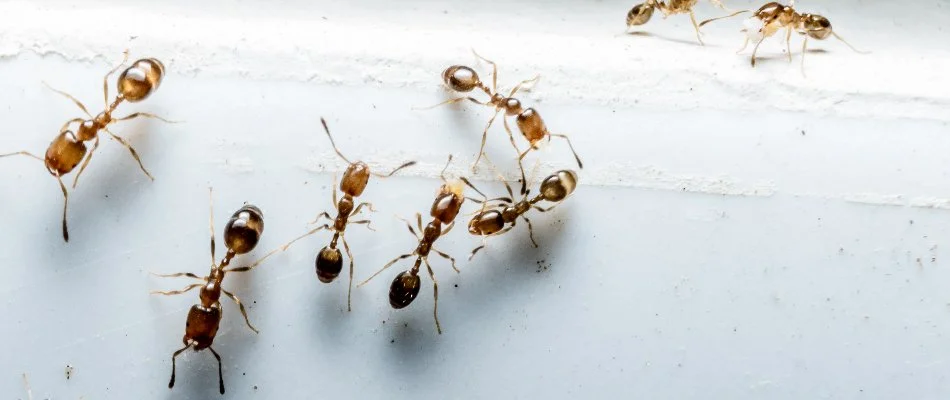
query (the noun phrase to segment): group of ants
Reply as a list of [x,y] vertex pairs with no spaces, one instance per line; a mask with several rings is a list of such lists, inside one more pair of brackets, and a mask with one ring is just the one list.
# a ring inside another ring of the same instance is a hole
[[[521,161],[528,153],[553,137],[563,138],[569,145],[579,168],[583,165],[566,135],[551,133],[536,109],[524,107],[514,95],[525,86],[537,81],[539,77],[521,82],[506,95],[497,92],[497,67],[495,63],[475,55],[492,66],[492,87],[487,86],[472,68],[460,65],[450,66],[442,72],[443,81],[449,89],[459,93],[482,91],[489,97],[483,101],[469,95],[451,99],[431,107],[466,101],[492,107],[495,111],[484,130],[480,149],[473,170],[482,158],[489,129],[499,113],[505,112],[504,125],[517,154],[521,178],[520,201],[510,184],[502,178],[508,196],[489,198],[466,178],[446,179],[445,172],[452,160],[451,154],[440,175],[442,184],[430,209],[431,220],[423,226],[422,214],[416,212],[415,225],[405,219],[409,231],[417,238],[418,244],[412,252],[396,257],[358,286],[362,286],[400,260],[415,257],[413,266],[394,277],[389,292],[390,305],[396,309],[407,307],[418,295],[422,285],[420,270],[423,263],[433,284],[433,314],[437,331],[442,332],[438,316],[438,283],[427,256],[433,253],[450,261],[453,269],[458,272],[454,258],[434,247],[435,241],[450,232],[466,198],[481,205],[468,224],[469,233],[485,238],[509,232],[520,219],[527,224],[532,243],[536,247],[530,221],[526,215],[530,211],[547,212],[574,192],[578,176],[573,170],[559,170],[542,180],[538,194],[531,198]],[[348,164],[339,183],[340,197],[335,187],[332,194],[337,216],[322,211],[312,223],[326,222],[246,265],[237,267],[229,266],[237,255],[249,253],[256,247],[263,233],[264,223],[262,209],[248,203],[232,214],[224,227],[223,239],[227,250],[220,262],[216,261],[216,238],[211,204],[210,239],[211,268],[207,276],[186,272],[156,276],[190,278],[197,281],[179,290],[152,292],[163,295],[179,295],[198,288],[200,303],[191,307],[188,314],[182,348],[173,353],[169,389],[175,385],[175,358],[189,348],[199,351],[207,348],[218,361],[219,392],[225,392],[220,356],[212,347],[222,317],[221,294],[235,301],[251,331],[258,332],[250,322],[243,302],[235,295],[221,286],[228,272],[247,272],[259,266],[270,256],[288,249],[294,242],[324,230],[333,232],[329,244],[318,252],[315,263],[317,278],[325,284],[334,281],[342,271],[343,257],[338,245],[340,241],[349,259],[349,285],[346,309],[351,310],[354,262],[345,234],[348,225],[370,225],[368,219],[350,220],[365,210],[375,211],[371,203],[357,201],[367,187],[370,177],[390,177],[400,170],[415,165],[415,161],[406,162],[385,174],[376,173],[363,161],[351,161],[337,147],[325,120],[321,118],[322,126],[336,154]],[[67,223],[68,193],[63,177],[79,167],[71,184],[74,189],[98,147],[100,132],[104,132],[126,147],[147,178],[154,179],[142,163],[137,151],[126,140],[107,129],[114,122],[144,117],[173,122],[150,113],[138,112],[116,118],[112,114],[122,102],[141,102],[158,89],[165,74],[164,64],[154,58],[138,59],[120,73],[116,84],[118,95],[109,103],[109,78],[127,63],[127,50],[122,61],[105,75],[103,82],[105,109],[94,117],[83,103],[68,93],[49,88],[73,101],[87,116],[66,121],[42,158],[25,150],[0,156],[24,155],[43,162],[50,174],[57,179],[63,193],[62,235],[65,241],[69,240]],[[529,149],[520,151],[506,117],[514,117],[518,129],[529,142]],[[480,198],[465,197],[466,186],[478,194]],[[472,250],[470,259],[486,245],[481,245]],[[541,202],[553,203],[545,209]],[[93,144],[87,149],[86,141]]]
[[[530,198],[522,161],[528,153],[553,137],[565,139],[580,169],[583,165],[566,135],[551,133],[535,108],[525,108],[515,96],[519,90],[537,81],[539,77],[520,82],[505,95],[497,91],[497,64],[476,54],[474,55],[493,67],[491,88],[469,66],[453,65],[443,70],[442,79],[448,88],[457,93],[484,92],[488,100],[480,100],[470,95],[453,98],[432,107],[467,101],[493,108],[494,112],[483,132],[481,144],[473,169],[483,157],[488,131],[500,112],[511,143],[517,153],[521,176],[520,201],[509,184],[502,177],[508,196],[489,198],[466,178],[446,179],[445,172],[452,160],[451,154],[440,176],[442,184],[430,209],[431,220],[423,226],[422,214],[416,212],[415,225],[405,219],[408,230],[419,240],[413,251],[394,258],[357,286],[362,286],[400,260],[416,257],[412,267],[396,275],[390,286],[389,298],[392,308],[401,309],[412,303],[421,289],[420,271],[423,263],[433,284],[433,314],[437,331],[442,332],[438,316],[438,283],[427,257],[432,252],[450,261],[453,269],[458,272],[454,258],[434,247],[435,240],[451,231],[465,199],[482,205],[467,225],[471,234],[485,237],[503,234],[514,228],[518,220],[524,220],[534,245],[531,223],[526,214],[531,211],[547,212],[575,191],[578,177],[573,170],[559,170],[542,180],[538,194]],[[175,385],[175,358],[190,348],[196,351],[207,349],[217,358],[220,394],[225,392],[220,356],[212,347],[222,316],[220,298],[222,293],[237,304],[249,328],[256,333],[241,299],[221,286],[228,272],[247,272],[259,266],[269,257],[288,248],[297,241],[324,230],[334,233],[329,243],[316,256],[316,275],[323,284],[333,282],[342,271],[343,257],[338,245],[340,241],[349,259],[349,285],[346,308],[350,311],[354,266],[353,257],[344,235],[348,225],[369,225],[369,219],[351,220],[365,209],[374,211],[371,203],[356,200],[364,191],[371,176],[385,178],[414,165],[414,161],[406,162],[386,174],[373,173],[365,162],[348,160],[336,145],[325,120],[321,118],[322,125],[336,154],[348,164],[339,183],[340,197],[334,187],[332,195],[336,218],[323,211],[313,223],[326,222],[268,253],[258,260],[245,266],[230,267],[233,258],[254,250],[263,232],[263,213],[257,206],[246,204],[233,214],[225,225],[223,238],[227,250],[220,262],[216,262],[213,211],[209,222],[211,267],[207,277],[185,272],[157,276],[164,277],[187,277],[197,281],[179,290],[152,292],[163,295],[178,295],[198,289],[200,302],[189,309],[182,347],[173,353],[169,389]],[[74,189],[98,147],[101,132],[105,132],[127,149],[148,179],[154,179],[143,165],[137,152],[126,139],[111,132],[108,127],[115,122],[144,117],[172,122],[151,113],[137,112],[114,118],[113,113],[121,103],[143,101],[157,90],[165,74],[164,64],[154,58],[138,59],[120,73],[116,84],[118,95],[109,102],[108,78],[125,65],[129,55],[126,50],[122,61],[104,76],[103,85],[105,109],[94,117],[82,102],[65,92],[49,88],[73,101],[87,116],[66,121],[42,158],[26,151],[4,154],[0,157],[24,155],[41,161],[58,182],[64,197],[62,233],[65,242],[69,240],[67,224],[68,190],[62,178],[79,167],[71,185]],[[786,27],[788,40],[793,29],[817,40],[835,36],[827,19],[818,15],[797,12],[791,7],[772,2],[754,12],[759,28],[746,39],[757,37],[756,50],[763,39]],[[700,27],[713,20],[739,15],[743,11],[697,24],[692,9],[699,0],[648,0],[632,8],[626,17],[629,26],[646,24],[655,8],[667,15],[689,12],[698,36]],[[529,144],[528,150],[520,151],[508,121],[513,116],[518,129]],[[465,186],[476,192],[481,198],[465,197]],[[483,247],[483,243],[471,252],[470,259]],[[552,203],[548,208],[542,207],[541,202]],[[724,8],[719,0],[709,1]],[[91,150],[85,143],[92,141]]]

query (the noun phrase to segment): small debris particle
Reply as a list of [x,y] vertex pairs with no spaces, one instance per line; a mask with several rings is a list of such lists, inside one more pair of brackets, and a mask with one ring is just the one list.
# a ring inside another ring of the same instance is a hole
[[458,288],[458,284],[454,284],[454,287]]
[[391,343],[395,343],[395,339],[391,339]]
[[67,380],[71,379],[71,378],[75,371],[75,368],[72,366],[67,364],[65,367],[65,377]]
[[256,385],[254,385],[253,388],[254,390],[258,390],[258,386]]
[[807,135],[806,134],[805,130],[801,130],[801,135],[803,136]]

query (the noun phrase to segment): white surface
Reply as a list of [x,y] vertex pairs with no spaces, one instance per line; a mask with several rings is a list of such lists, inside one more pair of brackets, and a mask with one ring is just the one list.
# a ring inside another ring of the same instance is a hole
[[[568,133],[586,164],[577,193],[554,212],[532,218],[541,248],[531,249],[524,226],[491,241],[473,263],[462,261],[479,241],[458,228],[437,245],[460,259],[461,275],[433,258],[441,284],[440,314],[445,334],[435,335],[429,281],[407,310],[390,310],[386,297],[389,282],[407,261],[354,293],[354,312],[345,313],[346,279],[323,286],[313,274],[313,254],[329,240],[325,234],[307,240],[250,274],[229,276],[224,284],[245,300],[260,336],[249,331],[230,302],[214,347],[223,355],[228,398],[565,398],[570,396],[676,398],[941,398],[949,391],[946,334],[950,326],[947,261],[941,256],[950,230],[948,168],[950,85],[947,22],[950,8],[945,1],[890,2],[850,1],[798,6],[825,14],[847,40],[874,53],[860,56],[835,41],[815,42],[802,78],[797,62],[786,64],[779,37],[762,45],[763,63],[751,70],[747,54],[738,55],[740,17],[708,27],[705,47],[697,46],[687,17],[655,18],[643,28],[650,36],[623,34],[626,2],[317,2],[204,2],[91,2],[80,7],[60,2],[0,3],[0,120],[4,121],[0,149],[42,152],[62,122],[79,114],[72,104],[42,87],[42,80],[98,106],[101,76],[124,48],[165,61],[170,74],[153,98],[125,110],[148,110],[184,123],[172,125],[140,120],[114,127],[130,138],[157,181],[147,181],[123,148],[106,139],[71,200],[71,243],[63,244],[59,235],[61,197],[54,181],[36,161],[0,159],[0,218],[4,223],[0,261],[0,338],[5,344],[0,369],[0,392],[6,398],[26,397],[19,374],[29,373],[35,398],[217,398],[215,359],[208,353],[186,353],[174,391],[166,388],[172,351],[179,347],[187,310],[198,296],[155,297],[148,290],[181,288],[186,281],[150,278],[147,271],[207,273],[207,185],[215,186],[216,231],[245,200],[263,208],[266,224],[264,238],[251,260],[305,230],[307,221],[330,206],[331,173],[343,169],[319,129],[319,116],[326,116],[345,154],[387,168],[413,158],[422,164],[390,180],[372,180],[363,198],[376,204],[375,232],[350,228],[359,279],[416,244],[394,216],[428,211],[446,153],[460,158],[451,171],[466,174],[490,111],[470,105],[412,112],[445,99],[438,74],[449,63],[474,64],[470,46],[500,63],[502,87],[541,72],[543,81],[522,98],[537,107],[554,131]],[[572,164],[566,148],[556,142],[543,152],[536,178]],[[510,147],[500,126],[490,132],[488,154],[513,176]],[[720,14],[703,3],[698,18]],[[478,186],[499,194],[501,187],[481,181]],[[67,382],[66,364],[76,368]]]

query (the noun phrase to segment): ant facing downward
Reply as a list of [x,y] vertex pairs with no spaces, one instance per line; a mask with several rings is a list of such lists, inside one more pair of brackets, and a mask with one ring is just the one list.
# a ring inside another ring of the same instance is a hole
[[[530,238],[535,248],[539,246],[534,239],[531,221],[524,215],[533,208],[543,213],[553,209],[556,205],[544,208],[536,204],[543,200],[558,203],[574,192],[577,182],[577,175],[571,170],[560,170],[544,179],[540,186],[540,193],[529,200],[528,193],[524,194],[522,200],[514,203],[512,190],[507,181],[503,181],[507,190],[509,197],[504,197],[489,199],[466,179],[462,178],[465,183],[482,196],[483,200],[469,199],[482,204],[482,208],[470,221],[468,225],[469,232],[473,235],[485,237],[504,234],[513,228],[520,217],[527,223]],[[482,244],[473,250],[469,258],[471,260],[479,250],[483,249],[486,245]],[[489,207],[490,202],[497,202],[499,203]]]
[[421,213],[416,214],[417,226],[422,235],[417,234],[410,223],[406,221],[409,231],[418,239],[418,245],[413,252],[396,257],[367,279],[357,286],[362,286],[400,260],[415,256],[416,260],[412,268],[397,275],[391,285],[389,295],[390,304],[395,309],[401,309],[411,304],[418,294],[421,288],[420,267],[423,262],[433,283],[434,303],[433,313],[438,333],[442,333],[437,311],[438,305],[438,282],[428,260],[428,256],[431,250],[443,258],[450,260],[453,269],[458,273],[454,258],[445,253],[434,248],[433,244],[440,237],[448,233],[454,226],[454,220],[460,210],[465,198],[463,194],[463,184],[459,180],[445,180],[444,173],[452,159],[450,154],[447,164],[440,175],[443,182],[439,192],[431,207],[430,215],[433,219],[423,229]]
[[[750,41],[754,41],[755,45],[751,57],[751,64],[754,68],[756,61],[756,53],[761,43],[767,38],[774,35],[782,28],[786,29],[786,49],[788,60],[792,60],[790,42],[793,31],[805,36],[802,46],[802,68],[804,72],[804,58],[807,48],[808,38],[823,40],[833,36],[844,43],[854,51],[861,54],[867,53],[857,49],[832,30],[831,24],[828,18],[820,15],[807,13],[799,13],[794,9],[795,1],[791,0],[788,7],[777,2],[770,2],[764,5],[754,12],[752,16],[744,22],[745,27],[742,31],[746,36],[743,46],[738,52],[742,52],[748,45]],[[701,26],[722,18],[715,18],[701,22]]]
[[[106,74],[103,80],[103,92],[106,109],[94,117],[80,101],[67,93],[50,87],[50,89],[70,99],[85,113],[88,118],[75,118],[68,121],[63,125],[58,136],[50,143],[44,159],[26,151],[4,154],[0,154],[0,158],[15,155],[25,155],[44,162],[47,169],[58,181],[64,196],[62,229],[64,240],[68,242],[69,238],[66,219],[68,202],[68,193],[61,177],[71,172],[81,161],[82,164],[74,179],[72,187],[75,188],[82,173],[89,163],[99,144],[99,132],[104,131],[129,150],[141,169],[149,179],[154,179],[142,164],[139,155],[127,140],[109,131],[107,126],[115,122],[141,117],[155,118],[166,122],[170,122],[150,113],[136,112],[123,117],[113,117],[112,114],[123,101],[138,102],[145,99],[158,88],[164,75],[164,66],[160,61],[154,58],[141,59],[136,61],[119,75],[117,82],[118,93],[113,102],[109,103],[108,78],[126,63],[129,53],[125,51],[122,62]],[[69,128],[72,123],[79,123],[77,130],[73,133]],[[86,141],[94,141],[91,150],[87,150]]]
[[[628,27],[642,25],[648,22],[651,18],[655,9],[659,9],[663,13],[665,18],[671,15],[688,13],[695,30],[697,39],[701,45],[704,45],[701,35],[700,28],[703,25],[697,23],[693,9],[699,0],[671,0],[667,1],[659,0],[648,0],[642,3],[636,5],[627,13],[626,22]],[[720,0],[710,0],[711,3],[721,9],[727,10]],[[737,15],[746,11],[740,11],[724,17],[719,18],[725,18]]]
[[244,305],[236,295],[222,288],[223,280],[227,272],[246,272],[258,266],[267,258],[283,249],[274,250],[255,262],[245,267],[227,268],[236,255],[248,253],[254,249],[262,236],[264,225],[262,212],[257,206],[245,205],[232,215],[225,226],[224,239],[228,251],[220,263],[216,263],[213,205],[211,205],[210,229],[211,269],[208,276],[202,277],[192,273],[154,274],[160,277],[187,277],[203,281],[189,285],[180,290],[170,291],[156,291],[151,293],[166,295],[179,295],[200,287],[200,304],[193,305],[188,314],[183,341],[184,347],[174,352],[172,358],[172,372],[168,387],[173,388],[175,381],[175,361],[178,355],[192,347],[196,352],[208,348],[219,363],[219,390],[221,394],[225,392],[221,367],[221,359],[218,353],[211,347],[219,327],[222,316],[220,297],[222,293],[231,299],[238,305],[248,327],[256,333],[260,332],[250,324]]
[[[580,169],[583,165],[567,135],[550,133],[539,113],[534,108],[523,108],[521,101],[513,97],[524,85],[532,83],[538,80],[540,76],[521,82],[510,91],[507,96],[497,92],[497,65],[492,61],[482,57],[473,51],[476,57],[492,65],[492,88],[487,87],[471,67],[459,65],[451,66],[444,70],[442,75],[444,83],[455,92],[466,93],[478,88],[487,94],[490,98],[488,102],[482,102],[472,97],[462,97],[451,99],[432,107],[468,100],[475,103],[494,107],[495,112],[485,127],[478,155],[473,166],[477,165],[484,153],[488,130],[500,112],[505,111],[503,121],[511,143],[519,155],[518,162],[522,180],[521,193],[525,193],[527,186],[522,160],[531,150],[537,150],[542,140],[557,137],[564,138],[571,150]],[[516,117],[516,123],[521,133],[529,143],[529,148],[523,152],[518,148],[506,117]]]
[[332,230],[334,234],[328,246],[323,247],[317,255],[315,264],[317,277],[322,283],[330,283],[338,276],[342,269],[342,255],[337,246],[337,241],[341,240],[350,260],[349,267],[350,280],[347,298],[347,309],[351,312],[351,298],[354,267],[353,257],[345,237],[345,230],[348,224],[366,224],[367,228],[371,229],[369,220],[350,221],[349,218],[358,215],[364,206],[371,211],[375,211],[371,203],[362,202],[354,207],[354,198],[360,196],[366,188],[370,175],[382,178],[390,177],[401,169],[414,165],[415,161],[406,162],[385,175],[372,173],[368,165],[361,161],[352,162],[344,156],[337,147],[330,133],[325,120],[321,117],[321,122],[334,150],[340,158],[349,164],[340,181],[339,189],[344,195],[338,200],[335,186],[332,192],[333,203],[337,211],[337,215],[334,220],[327,211],[322,213],[311,223],[315,223],[322,218],[333,220],[333,226],[325,224],[306,233],[284,245],[283,250],[298,240],[311,235],[323,229]]

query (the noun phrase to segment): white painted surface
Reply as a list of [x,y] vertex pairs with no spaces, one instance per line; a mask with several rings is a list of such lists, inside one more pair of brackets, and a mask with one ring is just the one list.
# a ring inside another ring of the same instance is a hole
[[[422,164],[393,179],[372,181],[363,198],[376,203],[375,233],[352,227],[358,279],[415,245],[396,215],[428,210],[445,154],[456,154],[453,174],[467,172],[490,111],[470,105],[425,111],[410,110],[444,100],[438,73],[451,63],[474,64],[470,46],[500,63],[502,87],[541,72],[543,80],[523,99],[536,105],[554,131],[568,133],[586,163],[578,192],[553,213],[532,218],[541,248],[531,249],[524,227],[489,241],[489,250],[470,263],[461,260],[480,242],[458,229],[437,244],[460,259],[461,275],[433,259],[442,286],[440,312],[445,334],[434,333],[429,282],[411,308],[394,312],[386,303],[386,289],[397,268],[354,293],[354,312],[345,313],[345,278],[324,286],[313,275],[313,257],[329,235],[309,239],[250,274],[230,276],[225,284],[245,300],[261,335],[252,334],[229,303],[215,346],[224,357],[228,398],[564,398],[580,394],[604,398],[943,398],[949,390],[946,333],[950,327],[947,261],[941,257],[950,225],[947,153],[950,112],[947,1],[850,1],[798,6],[822,12],[851,43],[874,52],[862,57],[836,42],[815,43],[803,77],[796,62],[787,64],[778,37],[762,46],[763,63],[750,70],[747,55],[738,55],[740,18],[708,27],[705,47],[696,46],[687,16],[655,19],[642,28],[651,35],[624,35],[623,17],[631,4],[619,2],[277,2],[85,2],[7,2],[0,4],[1,149],[42,152],[62,122],[79,114],[72,104],[42,87],[42,79],[92,105],[100,103],[99,79],[123,49],[164,60],[170,74],[153,98],[125,110],[147,110],[184,122],[175,126],[141,120],[114,127],[131,139],[157,180],[149,183],[120,146],[105,140],[71,201],[71,243],[59,241],[59,189],[38,163],[25,159],[0,159],[0,238],[1,392],[5,398],[25,397],[19,374],[29,373],[35,398],[217,398],[215,361],[209,353],[189,353],[180,361],[177,387],[168,391],[169,356],[179,345],[187,309],[198,296],[154,297],[147,291],[181,287],[187,282],[152,278],[147,271],[207,273],[207,185],[215,187],[217,231],[244,200],[262,207],[267,225],[257,256],[305,230],[307,221],[330,205],[331,174],[342,169],[319,130],[319,116],[326,116],[345,154],[388,168],[413,158]],[[544,151],[535,178],[572,164],[564,144],[555,142]],[[511,150],[500,126],[489,132],[488,154],[512,175]],[[699,18],[719,15],[709,4],[700,5]],[[498,194],[502,188],[482,181],[479,185]]]

